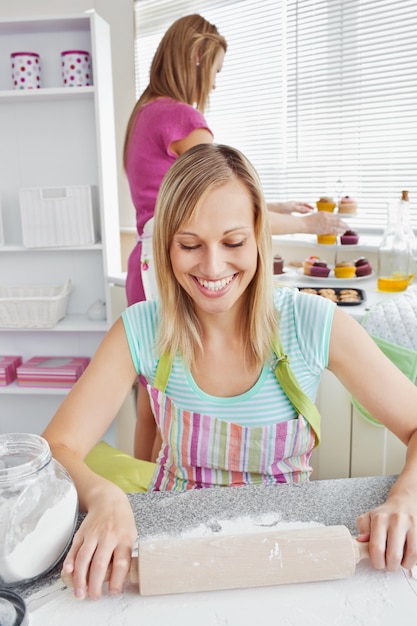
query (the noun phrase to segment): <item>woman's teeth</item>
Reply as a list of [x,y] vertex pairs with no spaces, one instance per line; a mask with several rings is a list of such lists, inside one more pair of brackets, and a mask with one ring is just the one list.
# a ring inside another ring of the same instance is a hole
[[217,291],[223,288],[230,283],[233,278],[233,276],[229,276],[231,277],[224,278],[220,280],[214,281],[210,281],[204,280],[197,278],[198,283],[201,285],[208,289],[208,290]]

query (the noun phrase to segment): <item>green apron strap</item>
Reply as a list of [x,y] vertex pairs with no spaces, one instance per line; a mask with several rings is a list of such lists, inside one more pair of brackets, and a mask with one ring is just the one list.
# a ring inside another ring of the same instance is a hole
[[320,424],[321,418],[318,409],[311,399],[303,392],[290,366],[288,355],[284,354],[282,346],[278,335],[273,343],[273,348],[277,358],[276,364],[274,372],[282,388],[298,413],[304,417],[310,425],[314,431],[316,440],[315,447],[319,446],[320,440]]
[[172,361],[170,357],[169,353],[164,353],[161,357],[158,364],[157,368],[154,382],[154,386],[160,391],[164,392],[168,381],[172,365]]

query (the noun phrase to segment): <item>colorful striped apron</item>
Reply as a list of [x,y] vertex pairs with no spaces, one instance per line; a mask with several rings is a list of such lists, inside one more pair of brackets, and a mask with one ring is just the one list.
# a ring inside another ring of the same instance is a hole
[[[287,355],[277,357],[274,370],[281,385],[295,407],[303,406],[310,417],[305,417],[299,413],[296,418],[270,425],[260,426],[244,426],[203,414],[181,409],[164,392],[169,376],[171,365],[165,354],[159,362],[154,386],[148,385],[148,391],[156,421],[163,441],[154,476],[149,486],[148,491],[179,491],[217,486],[232,486],[252,484],[292,483],[299,484],[308,480],[312,470],[309,461],[313,449],[318,440],[320,417],[314,404],[301,390],[289,366]],[[297,397],[294,401],[287,389],[291,385],[295,388]],[[276,354],[282,354],[282,350],[275,348]],[[291,380],[287,379],[289,369]]]

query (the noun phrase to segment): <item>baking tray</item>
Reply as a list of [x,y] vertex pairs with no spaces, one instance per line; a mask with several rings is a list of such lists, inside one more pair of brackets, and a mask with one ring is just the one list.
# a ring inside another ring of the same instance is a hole
[[[335,301],[337,305],[344,306],[356,306],[366,302],[366,294],[364,290],[355,288],[345,287],[333,287],[322,285],[324,286],[305,287],[307,286],[297,286],[297,289],[302,292],[313,293],[322,297],[327,297]],[[329,294],[333,293],[334,297],[332,298],[320,292],[323,290]],[[352,294],[352,299],[348,298],[348,294]],[[358,299],[353,299],[354,297]]]

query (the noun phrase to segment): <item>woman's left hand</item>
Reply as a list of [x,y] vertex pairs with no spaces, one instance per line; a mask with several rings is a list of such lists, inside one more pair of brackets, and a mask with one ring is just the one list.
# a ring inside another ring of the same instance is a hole
[[385,569],[389,571],[398,570],[400,566],[407,569],[413,568],[417,563],[417,504],[414,497],[409,503],[406,499],[394,496],[389,498],[384,504],[358,517],[357,523],[359,534],[358,541],[369,541],[369,553],[372,566],[377,569]]

